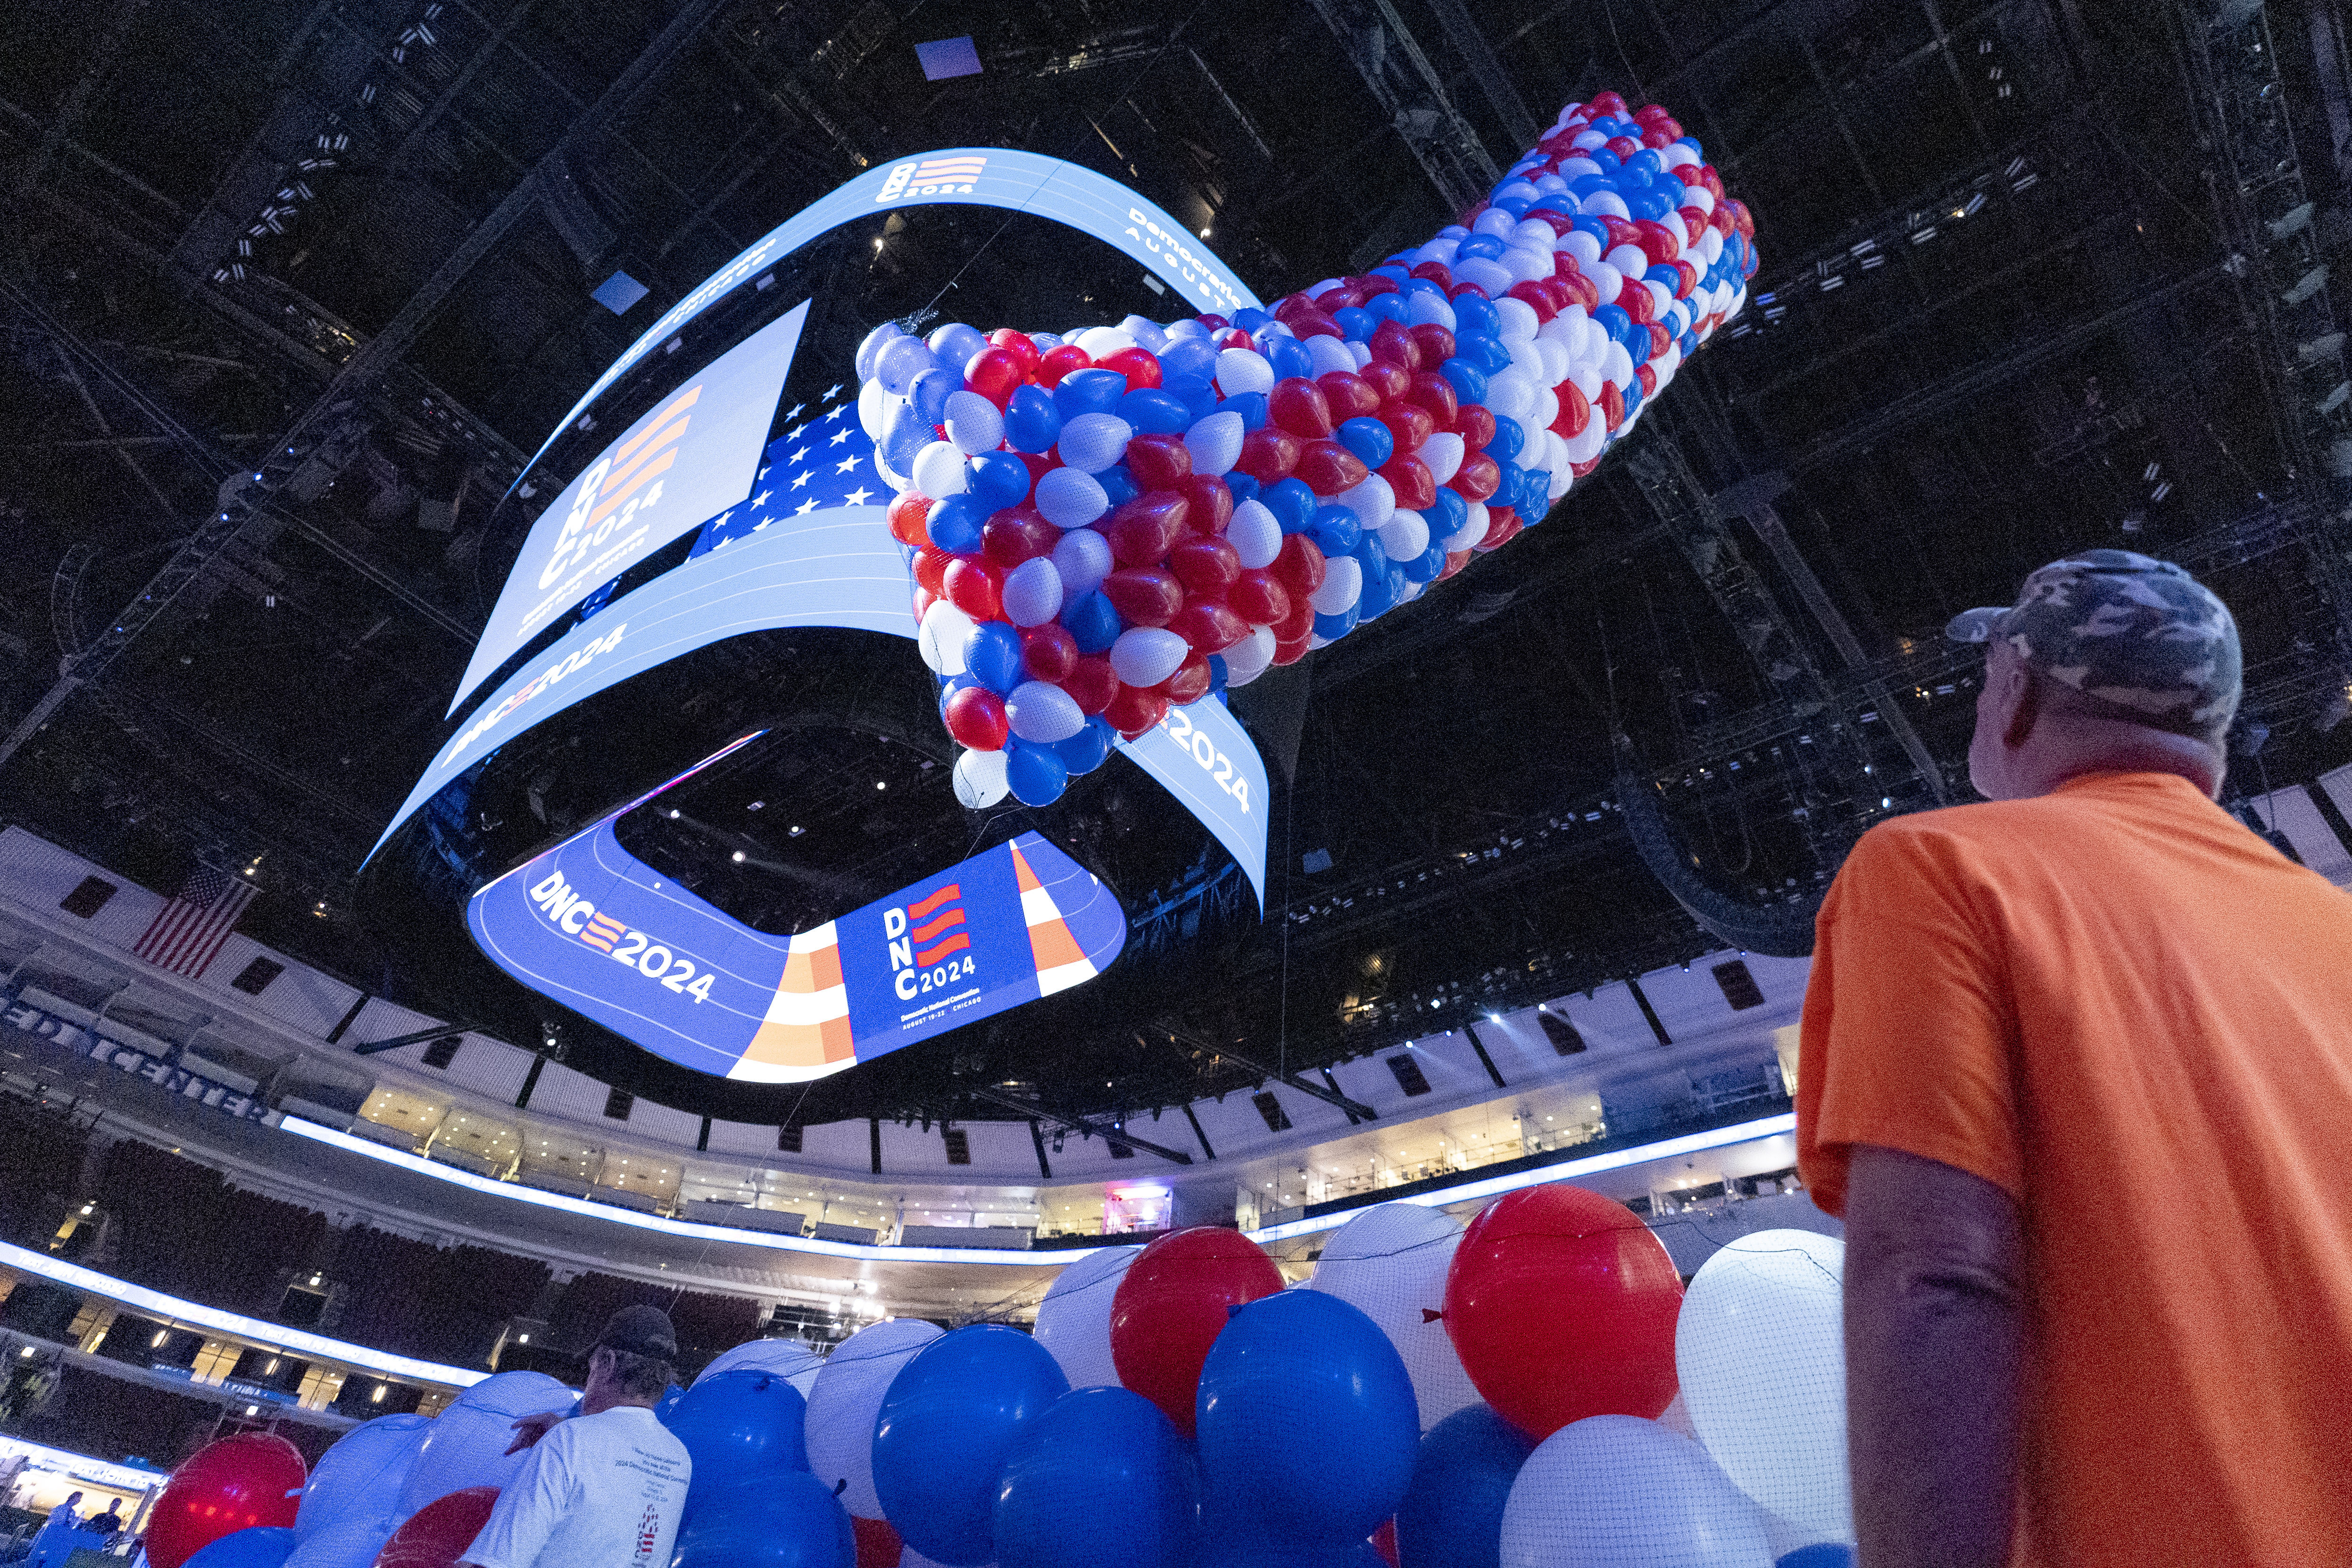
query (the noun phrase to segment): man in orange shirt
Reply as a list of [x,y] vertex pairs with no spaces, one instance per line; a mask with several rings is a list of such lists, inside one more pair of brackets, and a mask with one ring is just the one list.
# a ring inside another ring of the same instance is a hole
[[2344,1568],[2352,1556],[2352,899],[2280,855],[2216,805],[2242,673],[2236,628],[2224,606],[2179,568],[2128,552],[2095,549],[2034,572],[2014,608],[1966,612],[1949,634],[1989,645],[1969,770],[1990,802],[1905,817],[1865,834],[1824,901],[1803,1019],[1798,1110],[1801,1167],[1819,1204],[1845,1218],[1850,1448],[1861,1568],[2035,1563]]

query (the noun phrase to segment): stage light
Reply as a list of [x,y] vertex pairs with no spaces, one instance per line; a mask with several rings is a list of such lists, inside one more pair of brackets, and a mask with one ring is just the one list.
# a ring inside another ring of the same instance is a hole
[[730,859],[733,862],[740,864],[745,862],[747,857],[745,852],[739,850],[731,852]]
[[788,831],[788,836],[797,837],[802,835],[803,830],[798,823],[791,826]]

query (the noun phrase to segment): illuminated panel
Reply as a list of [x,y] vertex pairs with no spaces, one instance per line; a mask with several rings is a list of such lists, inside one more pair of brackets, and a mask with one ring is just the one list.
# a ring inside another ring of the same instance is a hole
[[493,672],[583,599],[655,551],[751,494],[776,407],[809,308],[806,301],[717,359],[630,426],[559,494],[532,527],[449,705],[451,712]]
[[902,207],[937,204],[989,205],[1051,220],[1111,244],[1165,280],[1199,310],[1229,316],[1261,301],[1184,224],[1125,187],[1087,168],[1035,153],[1000,148],[939,149],[872,168],[779,225],[700,283],[647,329],[591,386],[530,460],[535,465],[556,437],[610,386],[658,346],[741,285],[808,243],[856,218]]
[[[1027,833],[810,931],[786,936],[758,932],[659,874],[621,847],[613,826],[626,807],[476,892],[467,907],[467,925],[481,951],[515,978],[659,1055],[698,1071],[752,1082],[807,1082],[1086,981],[1108,967],[1124,946],[1126,916],[1100,882],[1037,834]],[[749,743],[747,737],[692,771]]]

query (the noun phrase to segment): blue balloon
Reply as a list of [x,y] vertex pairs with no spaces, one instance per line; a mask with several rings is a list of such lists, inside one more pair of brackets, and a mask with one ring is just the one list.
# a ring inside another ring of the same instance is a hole
[[1461,242],[1457,250],[1457,258],[1499,258],[1505,247],[1500,238],[1488,235],[1474,235]]
[[1263,428],[1269,417],[1268,399],[1263,392],[1238,394],[1223,400],[1221,409],[1240,413],[1246,432]]
[[1222,653],[1209,655],[1207,662],[1210,676],[1209,695],[1217,696],[1224,693],[1229,678],[1228,665]]
[[1213,1534],[1204,1537],[1194,1568],[1388,1568],[1385,1560],[1368,1541],[1336,1546],[1304,1546],[1268,1542],[1243,1538],[1220,1537]]
[[1022,644],[1019,633],[1005,622],[991,621],[977,623],[966,637],[963,651],[967,670],[980,684],[1001,695],[1009,694],[1023,679]]
[[1276,334],[1261,350],[1268,359],[1278,379],[1314,376],[1315,369],[1310,353],[1296,337]]
[[1073,778],[1090,773],[1106,760],[1117,737],[1116,733],[1104,719],[1097,716],[1088,719],[1085,727],[1069,737],[1052,744],[1052,748],[1060,758],[1069,777]]
[[1470,1406],[1440,1422],[1421,1438],[1410,1485],[1395,1513],[1400,1568],[1498,1568],[1499,1528],[1511,1487],[1534,1445],[1526,1436],[1483,1404]]
[[1031,1335],[1005,1326],[982,1324],[956,1329],[928,1343],[897,1374],[881,1405],[871,1446],[875,1487],[886,1516],[916,1552],[951,1568],[974,1568],[994,1557],[992,1504],[999,1478],[1024,1427],[1069,1392],[1067,1381],[1049,1351]]
[[1458,356],[1445,360],[1440,367],[1440,372],[1453,387],[1459,402],[1484,403],[1488,382],[1486,373],[1469,360]]
[[1332,313],[1334,321],[1339,326],[1343,337],[1357,341],[1364,341],[1369,340],[1377,324],[1377,318],[1362,307],[1343,307]]
[[1525,445],[1524,432],[1517,419],[1496,419],[1494,436],[1486,443],[1484,450],[1499,463],[1514,460],[1519,455]]
[[1271,314],[1261,308],[1248,307],[1237,311],[1231,319],[1233,326],[1247,332],[1255,333],[1274,319]]
[[1028,496],[1031,483],[1029,466],[1015,454],[992,451],[971,457],[967,483],[970,491],[990,513],[1017,505]]
[[673,1568],[856,1568],[856,1533],[846,1511],[825,1486],[805,1471],[780,1473],[725,1487],[709,1487],[698,1469],[674,1548]]
[[1313,615],[1311,629],[1314,633],[1329,641],[1336,641],[1345,636],[1356,624],[1359,617],[1356,606],[1352,604],[1338,614],[1326,614],[1318,612]]
[[912,406],[926,424],[938,425],[944,422],[947,399],[955,392],[964,389],[963,378],[954,371],[941,368],[927,371],[918,378],[910,391]]
[[1479,295],[1466,294],[1452,301],[1457,319],[1457,333],[1498,338],[1500,334],[1500,317],[1492,303]]
[[1853,1547],[1839,1542],[1821,1542],[1806,1546],[1787,1553],[1776,1561],[1775,1568],[1852,1568],[1855,1561]]
[[1265,486],[1258,498],[1274,515],[1285,534],[1306,532],[1314,521],[1318,503],[1314,492],[1303,480],[1291,476]]
[[[1377,570],[1367,567],[1356,608],[1360,623],[1376,619],[1392,607],[1393,600],[1389,575],[1384,559]],[[1374,553],[1379,551],[1378,541],[1373,540]]]
[[1433,540],[1441,540],[1461,530],[1467,522],[1467,501],[1459,493],[1447,486],[1437,486],[1435,503],[1427,513]]
[[1114,412],[1139,434],[1179,434],[1189,428],[1192,413],[1182,400],[1160,388],[1139,388],[1124,393]]
[[1104,489],[1109,507],[1114,509],[1135,498],[1140,492],[1130,473],[1123,464],[1117,464],[1097,473],[1094,476],[1097,484]]
[[1066,789],[1070,771],[1054,746],[1013,740],[1007,743],[1007,779],[1011,791],[1024,806],[1042,807],[1056,801]]
[[[1120,1387],[1091,1387],[1069,1393],[1025,1426],[1005,1456],[992,1513],[994,1547],[1001,1568],[1187,1568],[1193,1546],[1198,1484],[1192,1456],[1171,1423],[1148,1398]],[[1105,1519],[1105,1503],[1116,1501],[1117,1521]]]
[[1106,595],[1097,590],[1081,596],[1065,607],[1059,619],[1074,638],[1082,654],[1106,653],[1124,629],[1120,618]]
[[1344,507],[1326,505],[1318,508],[1308,532],[1310,538],[1326,559],[1352,554],[1362,541],[1364,535],[1361,524],[1354,513]]
[[1171,381],[1197,376],[1203,378],[1213,377],[1216,368],[1218,351],[1206,338],[1187,337],[1172,339],[1159,355],[1164,386]]
[[1335,433],[1341,444],[1369,467],[1377,469],[1388,462],[1394,452],[1394,434],[1379,420],[1365,416],[1359,416],[1342,421]]
[[1621,306],[1612,302],[1601,305],[1591,313],[1591,319],[1602,328],[1611,339],[1622,342],[1626,329],[1632,323],[1632,316]]
[[[663,1396],[655,1406],[656,1417],[667,1426],[679,1401],[688,1391],[684,1385],[673,1382],[667,1385]],[[943,706],[948,690],[942,689],[941,701]],[[956,677],[971,685],[968,677]]]
[[965,554],[979,549],[982,528],[991,511],[977,497],[968,492],[941,498],[929,511],[926,529],[931,541],[939,549],[952,554]]
[[1118,371],[1090,367],[1066,374],[1054,392],[1055,408],[1066,422],[1086,413],[1114,413],[1127,391],[1126,378]]
[[248,1527],[215,1539],[187,1559],[185,1568],[279,1568],[296,1546],[296,1531],[282,1527]]
[[1491,208],[1507,212],[1516,217],[1524,214],[1532,203],[1528,197],[1517,194],[1493,197],[1489,204]]
[[936,438],[932,424],[924,421],[911,404],[896,404],[891,408],[886,423],[881,449],[884,459],[894,471],[903,475],[910,468],[914,458],[928,443]]
[[1188,424],[1219,411],[1221,404],[1213,382],[1205,378],[1196,380],[1189,378],[1173,383],[1164,383],[1162,390],[1178,399],[1187,411]]
[[[1598,216],[1585,215],[1577,217],[1572,225],[1573,232],[1588,235],[1606,248],[1609,242],[1609,233],[1606,224]],[[1585,180],[1593,182],[1595,191],[1606,188],[1606,183],[1596,176],[1588,176]],[[1587,181],[1580,181],[1579,185],[1583,184]]]
[[1655,189],[1645,189],[1626,199],[1628,209],[1636,219],[1656,221],[1664,219],[1675,204],[1667,193]]
[[807,1470],[804,1437],[806,1406],[803,1396],[782,1376],[748,1367],[703,1379],[682,1396],[666,1425],[688,1450],[693,1461],[694,1490],[722,1489],[749,1481],[763,1481],[779,1472]]
[[1262,486],[1255,477],[1234,469],[1223,476],[1236,506],[1244,500],[1258,499]]
[[1473,334],[1457,340],[1457,354],[1476,365],[1482,371],[1490,376],[1509,366],[1512,358],[1508,350],[1497,337]]
[[1351,1304],[1319,1291],[1290,1291],[1251,1302],[1234,1312],[1205,1361],[1196,1397],[1196,1438],[1205,1489],[1221,1535],[1249,1533],[1271,1542],[1327,1547],[1360,1543],[1394,1511],[1412,1477],[1419,1439],[1419,1416],[1412,1384],[1398,1353],[1377,1324]]
[[1444,570],[1447,554],[1441,544],[1433,543],[1420,556],[1402,565],[1403,575],[1411,581],[1425,584],[1434,581]]
[[1527,526],[1532,527],[1540,522],[1551,505],[1549,492],[1553,476],[1549,470],[1531,469],[1526,471],[1526,480],[1522,494],[1524,504],[1519,507],[1520,515]]
[[[1615,187],[1612,182],[1603,174],[1595,173],[1580,175],[1570,183],[1570,192],[1580,199],[1606,192],[1613,192]],[[1580,221],[1576,226],[1582,230],[1588,222],[1592,227],[1584,231],[1593,233],[1597,237],[1605,237],[1605,228],[1597,216]]]
[[1526,471],[1517,465],[1507,461],[1497,461],[1498,483],[1496,493],[1490,499],[1489,505],[1516,507],[1522,496]]
[[1585,151],[1583,155],[1599,166],[1604,175],[1613,174],[1623,167],[1622,162],[1612,151],[1604,146],[1597,146]]
[[[1377,295],[1366,302],[1365,310],[1375,319],[1374,330],[1379,320],[1404,321],[1408,312],[1402,292],[1392,291]],[[1401,278],[1404,275],[1401,272],[1391,275]]]
[[1059,438],[1063,422],[1052,392],[1040,386],[1024,385],[1013,392],[1003,413],[1008,440],[1015,451],[1040,455],[1051,449]]

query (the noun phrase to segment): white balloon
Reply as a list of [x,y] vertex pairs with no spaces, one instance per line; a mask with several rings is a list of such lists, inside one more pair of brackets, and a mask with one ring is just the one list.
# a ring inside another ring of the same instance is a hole
[[1541,366],[1539,379],[1546,387],[1556,387],[1569,377],[1571,357],[1568,343],[1561,338],[1539,338],[1535,342],[1535,349]]
[[1328,560],[1324,580],[1310,597],[1310,603],[1317,613],[1338,614],[1355,603],[1360,595],[1362,581],[1361,565],[1351,556],[1342,556]]
[[1586,399],[1588,403],[1597,403],[1605,382],[1601,370],[1600,359],[1593,361],[1580,363],[1572,371],[1569,380]]
[[1398,509],[1378,531],[1383,550],[1390,559],[1402,562],[1416,559],[1426,552],[1430,540],[1428,523],[1421,513],[1408,509]]
[[926,340],[943,365],[953,367],[966,366],[972,358],[990,346],[986,336],[977,329],[962,322],[947,322],[927,334]]
[[1075,339],[1076,345],[1097,361],[1112,354],[1139,345],[1131,335],[1116,328],[1097,326],[1079,332]]
[[1485,401],[1489,409],[1499,417],[1513,417],[1532,409],[1536,391],[1533,382],[1524,371],[1512,368],[1499,371],[1489,378]]
[[1443,1307],[1446,1273],[1464,1232],[1461,1223],[1439,1209],[1390,1202],[1360,1211],[1332,1235],[1308,1284],[1347,1301],[1370,1317],[1396,1349],[1412,1380],[1423,1431],[1480,1400],[1442,1323],[1425,1317]]
[[1466,455],[1466,444],[1462,436],[1452,432],[1439,431],[1428,437],[1419,449],[1418,455],[1430,471],[1435,483],[1443,486],[1458,472]]
[[1050,621],[1060,612],[1064,601],[1064,587],[1057,569],[1049,558],[1034,558],[1020,564],[1006,575],[1002,591],[1002,601],[1005,618],[1017,627],[1031,627]]
[[1055,1359],[1073,1388],[1120,1385],[1109,1346],[1109,1323],[1112,1303],[1118,1283],[1141,1248],[1128,1246],[1098,1249],[1062,1269],[1039,1306],[1034,1330],[1034,1337]]
[[399,1511],[403,1518],[452,1492],[475,1486],[505,1486],[522,1464],[525,1455],[504,1453],[514,1438],[513,1421],[525,1415],[571,1409],[574,1394],[557,1379],[534,1371],[499,1373],[465,1390],[436,1417],[422,1440],[399,1497]]
[[889,396],[877,381],[867,381],[861,387],[857,399],[858,415],[861,427],[870,439],[880,440],[884,428],[884,423],[890,402]]
[[992,402],[975,392],[959,391],[946,398],[943,422],[950,442],[966,455],[995,451],[1004,439],[1003,414]]
[[894,322],[886,321],[874,329],[862,340],[854,358],[854,371],[862,382],[875,379],[879,354],[891,341],[907,334]]
[[400,1519],[399,1500],[433,1418],[413,1414],[398,1414],[366,1421],[338,1438],[311,1469],[301,1495],[295,1529],[298,1542],[309,1542],[322,1532],[352,1521],[380,1529],[386,1539]]
[[1500,1528],[1499,1568],[1770,1568],[1773,1562],[1763,1511],[1729,1481],[1700,1446],[1651,1420],[1606,1414],[1570,1423],[1546,1438],[1527,1459],[1510,1489]]
[[1345,346],[1352,361],[1356,371],[1360,371],[1371,362],[1371,353],[1369,346],[1365,343],[1350,340],[1345,342]]
[[1469,549],[1482,540],[1490,525],[1486,506],[1481,502],[1469,502],[1466,508],[1466,520],[1459,529],[1442,542],[1448,553]]
[[1304,339],[1316,376],[1320,376],[1337,371],[1351,371],[1357,367],[1342,339],[1326,334],[1318,334]]
[[1473,234],[1507,238],[1518,221],[1507,211],[1498,208],[1490,208],[1471,224]]
[[1615,385],[1622,391],[1635,380],[1634,368],[1629,352],[1622,344],[1612,340],[1603,357],[1602,374],[1605,381]]
[[940,675],[951,676],[967,673],[963,650],[975,624],[969,616],[951,602],[943,598],[933,602],[925,612],[919,629],[919,646],[927,664]]
[[[1528,218],[1517,224],[1507,243],[1512,246],[1532,246],[1548,252],[1554,248],[1558,240],[1558,233],[1549,223],[1540,219]],[[1565,189],[1565,183],[1549,174],[1534,183],[1537,194]]]
[[1114,672],[1125,685],[1140,687],[1155,686],[1171,676],[1190,654],[1191,647],[1179,633],[1162,629],[1134,627],[1121,632],[1109,650],[1108,658]]
[[1598,457],[1608,438],[1606,420],[1596,402],[1585,429],[1567,443],[1568,456],[1574,464],[1590,462]]
[[1628,244],[1613,246],[1604,254],[1602,260],[1626,277],[1637,280],[1644,277],[1649,264],[1646,253],[1637,246]]
[[1071,467],[1059,467],[1049,470],[1034,483],[1034,502],[1039,513],[1057,528],[1066,529],[1083,527],[1103,515],[1108,508],[1108,495],[1101,484],[1091,475]]
[[1011,733],[1025,741],[1049,744],[1070,738],[1086,727],[1087,719],[1074,698],[1055,685],[1027,680],[1016,685],[1005,701]]
[[1258,570],[1270,566],[1279,554],[1283,539],[1279,522],[1263,504],[1252,497],[1237,504],[1224,537],[1234,549],[1244,570]]
[[[810,1469],[829,1491],[840,1487],[837,1495],[845,1510],[857,1518],[877,1519],[884,1517],[872,1479],[871,1446],[880,1408],[890,1384],[908,1361],[944,1332],[936,1325],[915,1318],[899,1318],[868,1325],[849,1337],[831,1354],[808,1399],[805,1430]],[[1003,753],[966,753],[964,757],[996,756],[1001,772]]]
[[1105,536],[1090,528],[1071,528],[1057,541],[1050,558],[1061,582],[1066,603],[1096,590],[1113,569],[1114,555]]
[[1446,298],[1430,291],[1415,291],[1407,298],[1407,323],[1411,325],[1432,324],[1443,326],[1450,331],[1457,325],[1456,314]]
[[905,396],[922,374],[940,367],[935,354],[921,340],[903,336],[891,341],[882,349],[876,361],[877,375],[888,393]]
[[1010,790],[1006,769],[1009,758],[1003,750],[985,751],[967,749],[960,756],[951,771],[951,782],[959,803],[970,810],[986,810],[1002,800]]
[[1227,649],[1223,655],[1226,663],[1228,689],[1248,684],[1271,666],[1277,646],[1271,626],[1259,625],[1252,628],[1249,635]]
[[1499,260],[1509,272],[1515,282],[1549,278],[1554,275],[1552,254],[1549,246],[1538,249],[1533,246],[1514,245],[1507,247]]
[[1845,1249],[1843,1240],[1806,1231],[1780,1228],[1738,1238],[1706,1259],[1688,1287],[1677,1321],[1675,1360],[1696,1437],[1736,1485],[1795,1531],[1782,1552],[1818,1542],[1854,1540],[1847,1443],[1842,1293]]
[[1109,467],[1118,462],[1133,433],[1132,427],[1113,414],[1082,413],[1064,423],[1057,448],[1065,465],[1092,474]]
[[1601,216],[1614,216],[1630,220],[1630,211],[1622,198],[1613,192],[1599,191],[1582,199],[1580,205],[1581,214]]
[[1570,231],[1555,249],[1564,250],[1575,257],[1582,270],[1589,274],[1591,267],[1600,260],[1601,246],[1599,238],[1584,231]]
[[1452,269],[1457,280],[1476,285],[1487,290],[1490,296],[1500,296],[1517,280],[1510,269],[1498,261],[1484,257],[1475,257],[1458,261]]
[[1167,346],[1168,334],[1158,323],[1139,315],[1131,314],[1122,319],[1118,328],[1129,334],[1137,344],[1156,355]]
[[1218,353],[1216,382],[1222,393],[1228,397],[1269,391],[1276,380],[1270,363],[1264,355],[1252,349],[1230,348]]
[[1241,413],[1226,409],[1211,413],[1195,422],[1183,438],[1194,473],[1221,476],[1231,470],[1240,455],[1246,432]]
[[917,452],[911,466],[911,476],[919,495],[937,499],[965,492],[968,486],[968,473],[963,452],[951,442],[935,441],[926,444]]
[[1504,341],[1511,359],[1510,368],[1524,374],[1538,386],[1553,384],[1545,378],[1546,358],[1535,336],[1532,332]]
[[1624,275],[1605,259],[1598,257],[1584,266],[1582,271],[1595,285],[1601,303],[1604,305],[1613,303],[1622,290]]
[[800,1379],[813,1376],[823,1365],[824,1358],[801,1340],[787,1338],[757,1339],[734,1346],[713,1358],[694,1379],[695,1386],[722,1373],[745,1369],[767,1372],[799,1385]]
[[1350,511],[1367,531],[1373,531],[1384,526],[1395,513],[1394,491],[1386,479],[1376,473],[1370,476],[1329,499]]

